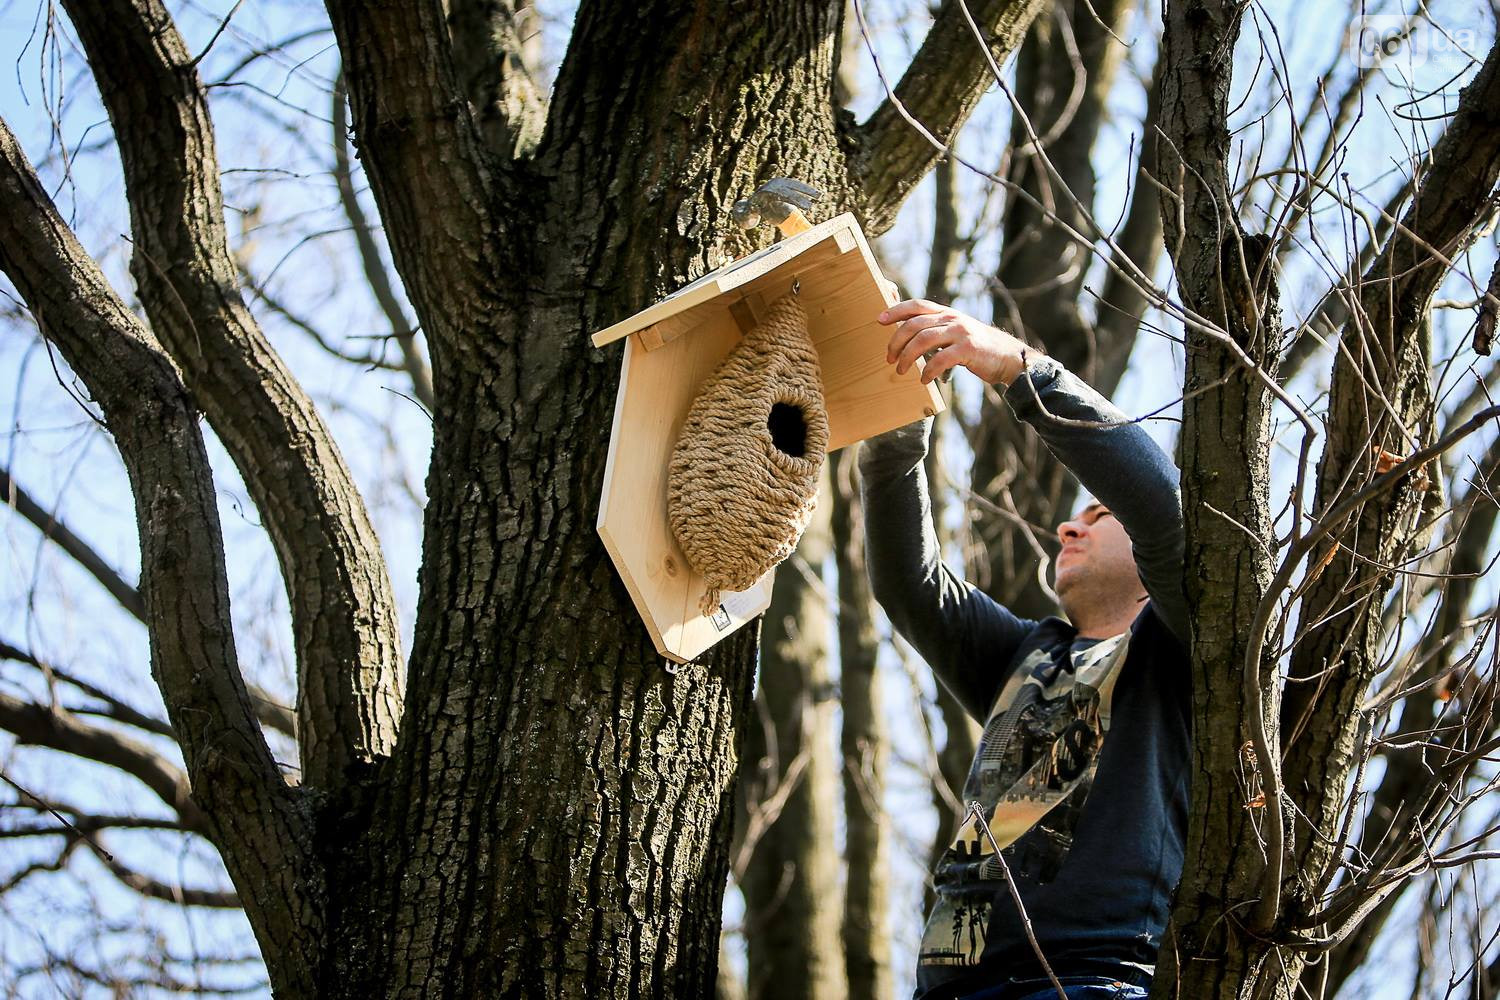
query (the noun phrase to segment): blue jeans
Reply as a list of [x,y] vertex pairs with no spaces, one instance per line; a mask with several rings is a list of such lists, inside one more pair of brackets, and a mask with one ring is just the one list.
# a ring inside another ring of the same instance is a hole
[[[1145,1000],[1148,995],[1147,989],[1100,977],[1058,977],[1069,1000]],[[1035,981],[1025,983],[1011,983],[964,995],[957,1000],[1057,1000],[1056,988],[1044,980],[1039,990]]]

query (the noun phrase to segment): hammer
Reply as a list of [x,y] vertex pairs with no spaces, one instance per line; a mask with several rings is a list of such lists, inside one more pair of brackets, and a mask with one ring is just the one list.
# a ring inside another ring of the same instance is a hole
[[811,228],[811,224],[803,213],[822,194],[817,188],[791,178],[775,178],[758,187],[749,197],[736,201],[731,208],[731,215],[738,225],[745,230],[753,229],[762,219],[777,226],[784,237],[794,236]]

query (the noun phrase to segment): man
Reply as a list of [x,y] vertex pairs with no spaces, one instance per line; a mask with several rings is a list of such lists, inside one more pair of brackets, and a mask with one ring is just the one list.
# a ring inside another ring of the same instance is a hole
[[[927,354],[924,382],[960,366],[1004,390],[1006,401],[1096,499],[1059,527],[1055,590],[1068,619],[1021,620],[941,565],[923,471],[929,420],[866,441],[860,456],[869,570],[875,594],[894,625],[985,729],[963,793],[972,808],[934,874],[937,894],[918,960],[918,995],[925,1000],[1053,1000],[1057,994],[1046,972],[1055,971],[1070,997],[1145,997],[1181,865],[1188,798],[1190,702],[1185,605],[1181,583],[1183,530],[1177,470],[1147,434],[1079,379],[1009,334],[939,304],[911,299],[882,312],[879,321],[893,328],[886,361],[903,374]],[[1005,881],[1007,867],[1025,909],[1024,918]]]

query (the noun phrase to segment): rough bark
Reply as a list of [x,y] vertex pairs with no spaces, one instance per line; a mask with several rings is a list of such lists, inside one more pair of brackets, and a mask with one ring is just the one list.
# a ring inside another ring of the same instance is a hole
[[837,619],[842,717],[840,744],[843,767],[846,881],[842,936],[849,997],[862,998],[891,997],[895,988],[891,967],[889,915],[889,827],[883,806],[889,739],[884,721],[882,686],[878,669],[879,636],[875,624],[876,609],[864,561],[862,517],[854,480],[856,450],[848,447],[834,456],[831,517],[833,547],[837,570]]
[[1252,652],[1248,627],[1271,582],[1274,538],[1268,500],[1271,396],[1256,367],[1273,376],[1279,319],[1267,237],[1247,237],[1238,229],[1230,195],[1228,164],[1230,137],[1226,122],[1232,56],[1245,6],[1218,0],[1187,0],[1166,5],[1161,104],[1163,136],[1157,173],[1171,193],[1162,198],[1163,227],[1184,303],[1213,326],[1192,323],[1186,333],[1186,373],[1181,455],[1186,538],[1185,584],[1193,628],[1193,801],[1187,834],[1185,866],[1153,987],[1162,996],[1200,999],[1286,996],[1288,983],[1266,962],[1271,950],[1263,934],[1245,930],[1254,922],[1265,863],[1262,846],[1277,803],[1267,789],[1264,807],[1252,807],[1263,768],[1275,766],[1251,735],[1257,727],[1275,736],[1275,671]]
[[739,880],[746,904],[745,923],[749,962],[748,995],[752,1000],[835,1000],[849,995],[840,930],[839,856],[834,836],[838,777],[833,726],[833,692],[830,665],[833,623],[826,591],[808,575],[819,576],[831,553],[829,498],[825,489],[817,514],[792,559],[778,569],[771,602],[763,627],[757,714],[746,734],[745,760],[758,779],[743,790],[747,800],[765,809],[769,821],[754,839],[751,861]]
[[489,147],[506,156],[526,156],[532,152],[545,124],[545,101],[533,75],[535,68],[527,58],[528,40],[541,34],[536,8],[526,0],[448,0],[449,24],[461,87],[475,111],[475,120]]
[[[285,784],[255,722],[236,657],[213,479],[194,407],[171,358],[111,288],[56,211],[8,128],[0,123],[0,265],[27,303],[41,330],[86,385],[121,453],[134,496],[142,562],[141,592],[149,622],[152,674],[161,690],[189,773],[193,796],[209,834],[221,851],[264,949],[285,962],[284,986],[293,993],[309,993],[323,922],[323,875],[312,859],[304,793]],[[85,740],[89,734],[57,717],[36,721],[38,730]],[[163,774],[153,783],[159,795],[178,799],[176,784]],[[177,803],[178,812],[193,816],[193,808]]]

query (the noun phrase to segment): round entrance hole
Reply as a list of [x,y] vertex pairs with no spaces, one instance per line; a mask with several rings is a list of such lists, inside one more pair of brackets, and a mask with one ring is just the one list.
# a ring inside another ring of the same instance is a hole
[[801,407],[793,404],[779,402],[772,405],[767,421],[767,426],[771,436],[773,445],[781,452],[795,458],[805,457],[808,430],[805,415]]

